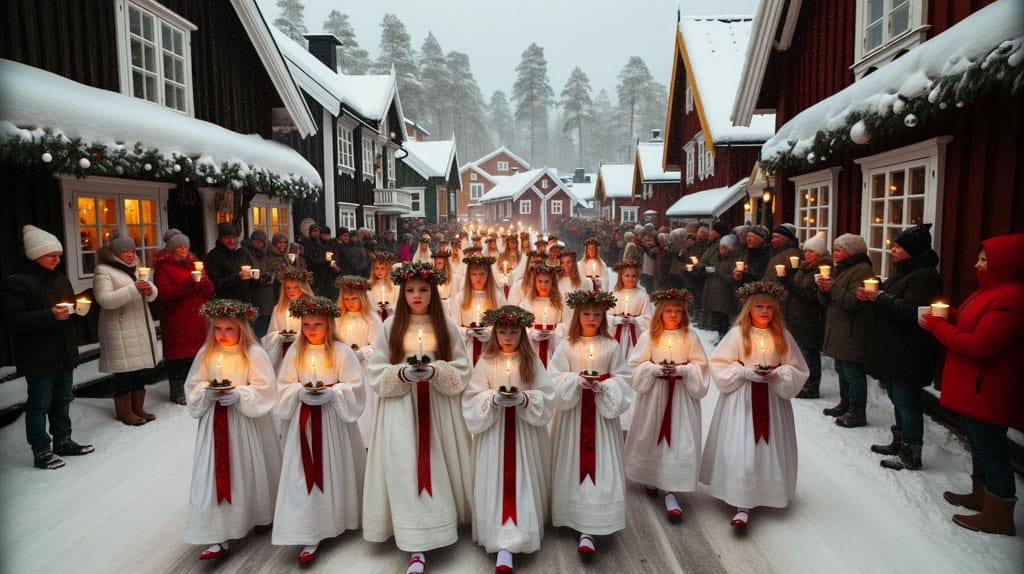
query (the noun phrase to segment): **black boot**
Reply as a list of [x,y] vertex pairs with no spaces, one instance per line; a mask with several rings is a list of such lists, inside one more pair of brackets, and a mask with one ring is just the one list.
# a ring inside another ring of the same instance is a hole
[[55,454],[50,448],[47,448],[34,453],[34,467],[42,469],[57,469],[65,466],[65,461]]
[[901,432],[897,430],[895,426],[891,426],[892,438],[891,443],[884,445],[872,445],[870,448],[871,451],[879,454],[891,456],[900,454],[901,444],[902,446]]
[[94,452],[95,448],[91,445],[82,445],[75,442],[69,436],[63,439],[54,440],[53,451],[56,455],[63,456],[82,456]]
[[835,423],[839,426],[846,428],[852,428],[866,426],[865,403],[861,402],[851,401],[847,410],[844,414],[836,418]]
[[820,398],[820,390],[819,392],[820,381],[816,381],[814,382],[808,381],[802,388],[795,398],[802,399],[815,399]]
[[186,400],[184,392],[184,381],[178,381],[170,380],[169,385],[170,394],[169,397],[171,402],[181,405],[186,405]]
[[921,453],[922,445],[911,445],[903,444],[899,452],[898,458],[888,459],[884,459],[879,463],[883,467],[895,470],[900,470],[904,469],[911,470],[918,470],[922,468]]
[[849,402],[846,398],[841,398],[840,402],[833,407],[824,409],[823,414],[834,417],[838,417],[846,413],[849,407]]

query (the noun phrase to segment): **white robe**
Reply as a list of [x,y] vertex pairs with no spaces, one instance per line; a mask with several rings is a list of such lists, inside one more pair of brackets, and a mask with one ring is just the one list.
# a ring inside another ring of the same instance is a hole
[[572,278],[563,276],[558,279],[559,290],[563,297],[573,291],[581,290],[586,291],[594,291],[593,281],[590,279],[585,277],[581,277],[579,287],[573,287],[571,283]]
[[[327,345],[307,346],[306,365],[297,365],[297,347],[293,345],[285,355],[277,381],[279,398],[273,414],[288,422],[272,538],[273,545],[312,545],[360,526],[360,511],[365,464],[365,450],[356,421],[363,409],[365,394],[365,377],[359,361],[345,343],[335,341],[332,345],[333,368],[328,372],[324,353],[328,352]],[[301,406],[299,398],[303,383],[313,381],[312,360],[317,357],[316,379],[332,385],[337,394],[332,402],[321,406],[321,432],[323,448],[323,490],[315,485],[308,491],[302,459],[300,436],[304,433],[311,442],[311,429],[299,427]]]
[[[605,535],[625,528],[625,478],[622,454],[622,434],[619,418],[632,402],[631,376],[627,363],[622,360],[612,339],[601,337],[583,337],[575,345],[566,340],[560,344],[550,363],[549,374],[555,387],[555,413],[552,424],[553,458],[552,487],[552,525],[568,526],[584,534]],[[596,394],[595,423],[596,482],[589,477],[580,482],[580,442],[582,411],[581,403],[582,389],[578,383],[580,371],[589,370],[613,375],[601,383],[603,392]],[[592,362],[588,357],[591,344],[594,348]]]
[[[631,353],[634,347],[629,326],[629,322],[635,325],[635,330],[637,337],[648,330],[653,310],[647,291],[639,285],[632,289],[625,289],[613,291],[617,301],[615,307],[606,312],[610,332],[615,338],[616,330],[620,331],[617,340],[619,347],[619,351],[624,361],[628,362]],[[636,407],[634,402],[619,420],[623,429],[627,431],[631,429],[633,414]],[[627,312],[632,316],[627,322],[623,322],[617,316]],[[617,330],[616,320],[622,322],[622,328]],[[628,303],[626,299],[628,295]]]
[[[696,490],[701,454],[701,400],[708,392],[707,358],[699,339],[694,333],[680,330],[663,332],[657,345],[652,345],[649,331],[641,334],[628,362],[633,372],[633,386],[636,396],[633,406],[633,421],[625,442],[624,458],[627,477],[631,480],[668,491],[681,492],[692,492]],[[669,380],[660,376],[663,359],[684,365],[685,373],[673,382],[671,412],[671,429],[667,442],[659,439],[669,395]]]
[[379,314],[379,305],[383,300],[389,304],[389,316],[393,313],[394,307],[400,293],[399,287],[393,284],[389,278],[372,282],[368,294],[373,310]]
[[[459,327],[461,337],[472,360],[472,352],[474,339],[471,334],[473,330],[468,326],[472,323],[480,323],[483,313],[491,309],[487,302],[486,291],[471,290],[469,294],[471,299],[469,311],[461,308],[466,296],[466,292],[460,292],[450,301],[451,305],[449,315]],[[495,290],[494,297],[498,309],[505,304],[505,299],[500,290]]]
[[[364,372],[369,359],[360,351],[366,347],[372,349],[382,325],[378,314],[374,312],[368,321],[362,313],[343,313],[341,317],[337,318],[335,333],[348,347],[354,344],[359,346],[360,352],[356,353],[360,367]],[[367,386],[365,401],[365,406],[357,422],[364,444],[369,444],[378,401],[376,394]]]
[[614,285],[610,281],[611,276],[610,269],[600,258],[594,259],[589,259],[585,257],[577,262],[577,266],[581,277],[588,278],[592,278],[592,276],[596,276],[600,283],[599,288],[603,291],[610,291]]
[[[269,358],[260,346],[254,345],[248,349],[248,363],[242,356],[237,346],[209,351],[205,345],[198,352],[186,380],[185,389],[188,411],[198,422],[184,541],[193,544],[211,544],[244,537],[254,526],[272,523],[281,464],[281,452],[270,413],[276,402],[275,376]],[[214,378],[231,380],[236,386],[239,402],[227,408],[231,489],[231,502],[223,501],[218,505],[214,467],[214,416],[216,403],[205,399],[207,383]]]
[[271,314],[271,319],[267,332],[261,340],[261,344],[267,352],[276,372],[278,371],[284,354],[284,343],[289,337],[281,331],[293,331],[296,335],[292,335],[290,339],[294,342],[294,338],[301,331],[301,319],[290,316],[287,305],[276,305]]
[[[550,364],[550,359],[558,345],[567,337],[573,312],[563,300],[561,309],[554,308],[548,299],[530,297],[519,301],[518,306],[535,314],[535,324],[553,326],[552,334],[548,341],[548,364]],[[531,339],[531,342],[539,357],[540,343]],[[527,330],[527,334],[531,333],[534,329],[532,325]]]
[[[740,327],[733,327],[723,338],[709,359],[709,368],[712,379],[720,392],[704,449],[699,481],[710,486],[711,495],[736,507],[747,508],[762,506],[781,508],[786,506],[795,493],[797,474],[797,445],[793,413],[790,401],[801,389],[810,372],[793,337],[787,331],[785,335],[788,348],[785,356],[779,357],[774,353],[771,337],[767,330],[751,328],[751,354],[744,354]],[[769,441],[754,441],[751,400],[751,387],[758,384],[769,384]],[[755,383],[743,378],[739,361],[752,368],[763,361],[759,343],[762,339],[766,342],[765,360],[772,365],[781,364],[776,370],[778,379],[772,383]]]
[[[417,458],[417,413],[418,399],[415,386],[399,380],[398,373],[407,363],[391,364],[387,342],[394,318],[389,318],[379,333],[367,369],[368,381],[380,399],[368,453],[364,495],[363,536],[367,541],[382,542],[394,535],[397,546],[406,552],[424,551],[449,545],[457,541],[458,523],[469,523],[473,481],[471,438],[462,415],[461,399],[470,375],[469,358],[454,321],[448,320],[446,325],[452,345],[452,361],[434,361],[435,374],[429,385],[430,411],[430,467],[432,495],[418,491]],[[428,315],[412,315],[404,339],[404,355],[417,355],[417,335],[420,328],[423,332],[423,354],[434,358],[436,349],[436,340]]]
[[[548,511],[548,496],[550,485],[550,441],[547,428],[553,413],[554,392],[547,374],[535,356],[530,357],[534,362],[534,381],[524,384],[519,376],[519,364],[513,354],[499,354],[492,358],[481,358],[473,371],[471,382],[463,397],[463,411],[468,428],[475,436],[475,479],[473,505],[473,538],[489,553],[504,549],[514,553],[529,553],[539,550]],[[505,417],[515,416],[515,503],[516,521],[503,521],[503,483],[505,436]],[[493,397],[501,385],[514,385],[527,396],[527,405],[505,408],[494,405]]]

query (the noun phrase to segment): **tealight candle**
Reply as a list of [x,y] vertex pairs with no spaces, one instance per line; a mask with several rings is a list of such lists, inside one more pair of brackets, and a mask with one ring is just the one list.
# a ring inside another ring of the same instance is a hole
[[775,267],[776,275],[781,278],[782,277],[786,275],[786,269],[785,265],[780,264],[773,266]]
[[698,259],[696,256],[690,256],[690,262],[695,265],[697,264],[699,260]]
[[790,266],[795,269],[799,267],[799,264],[800,260],[798,256],[790,256],[789,258]]
[[736,270],[740,271],[744,271],[745,269],[745,262],[743,261],[737,261],[736,260],[735,265]]
[[930,311],[932,315],[938,316],[948,320],[948,313],[949,305],[941,302],[937,302],[930,305]]
[[251,274],[251,269],[253,268],[249,265],[242,265],[241,267],[241,271],[243,274],[247,273]]
[[827,265],[822,265],[820,266],[819,267],[819,271],[821,276],[826,278],[830,277],[831,273],[831,266]]
[[151,272],[151,268],[147,267],[139,267],[138,270],[140,280],[148,280]]
[[333,252],[328,251],[326,252],[325,253],[325,257],[327,261],[333,261],[334,256]]
[[83,297],[76,300],[76,313],[81,316],[84,316],[88,314],[91,305],[91,301],[87,298]]
[[204,262],[200,261],[195,261],[193,265],[195,270],[200,271],[204,270]]
[[193,270],[192,272],[191,270],[191,275],[192,279],[196,282],[200,282],[202,278],[202,271],[198,270]]
[[295,263],[297,256],[297,254],[295,253],[289,253],[288,256],[290,263]]
[[872,278],[868,278],[863,281],[864,289],[871,292],[878,291],[879,283],[878,279]]

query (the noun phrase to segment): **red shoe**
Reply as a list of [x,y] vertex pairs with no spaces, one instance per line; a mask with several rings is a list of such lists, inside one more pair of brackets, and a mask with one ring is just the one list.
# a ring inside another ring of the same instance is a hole
[[405,574],[416,574],[425,573],[426,568],[425,567],[426,563],[425,558],[417,553],[411,557]]
[[211,550],[212,547],[205,550],[201,553],[199,559],[203,561],[217,559],[225,556],[227,552],[227,548],[217,543],[218,550]]
[[579,554],[586,556],[593,556],[596,552],[596,546],[593,538],[589,535],[584,534],[580,536],[578,547]]
[[669,520],[675,521],[682,520],[683,512],[681,508],[670,509],[666,510],[666,514]]
[[317,551],[310,552],[302,551],[298,556],[298,563],[303,564],[309,563],[313,561],[317,558]]
[[737,528],[743,529],[747,528],[749,519],[749,512],[745,510],[738,510],[730,522],[730,525]]
[[501,564],[503,565],[497,565],[495,570],[497,574],[509,574],[514,572],[513,566],[507,565]]

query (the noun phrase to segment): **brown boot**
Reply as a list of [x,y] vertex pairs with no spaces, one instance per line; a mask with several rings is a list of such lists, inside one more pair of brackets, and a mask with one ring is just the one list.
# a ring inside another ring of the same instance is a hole
[[970,530],[1013,536],[1016,534],[1013,513],[1017,498],[1004,498],[997,496],[986,490],[983,509],[979,514],[971,515],[953,515],[953,521],[959,525]]
[[131,408],[134,414],[148,422],[156,419],[155,415],[151,414],[144,410],[144,406],[146,391],[144,390],[140,390],[132,391],[131,396]]
[[132,398],[129,394],[119,395],[114,397],[116,419],[127,425],[133,426],[137,426],[145,424],[145,420],[135,415],[132,409]]
[[963,507],[978,512],[982,510],[984,503],[985,484],[972,478],[972,492],[968,494],[961,494],[950,491],[943,492],[943,498],[952,505]]

